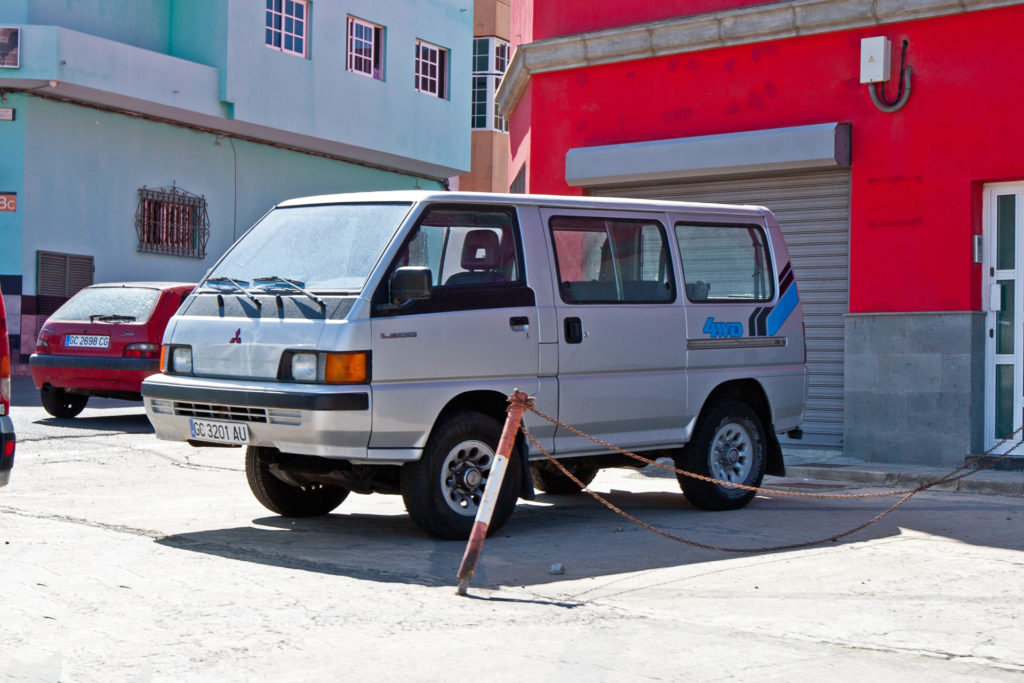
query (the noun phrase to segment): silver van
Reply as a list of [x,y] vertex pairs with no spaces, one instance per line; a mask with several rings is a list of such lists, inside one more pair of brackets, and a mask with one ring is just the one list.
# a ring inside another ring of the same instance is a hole
[[[247,480],[258,501],[284,516],[325,516],[351,493],[400,493],[413,520],[428,533],[441,538],[467,538],[483,491],[512,391],[516,389],[535,397],[537,410],[605,442],[653,457],[672,457],[681,468],[729,482],[758,485],[764,475],[784,472],[778,434],[799,435],[806,394],[806,354],[802,310],[786,246],[774,216],[766,208],[640,200],[411,191],[334,195],[289,200],[273,208],[218,261],[166,327],[161,369],[142,385],[146,411],[158,437],[203,446],[244,446]],[[577,492],[581,488],[520,437],[489,527],[495,531],[510,517],[519,496]],[[586,484],[602,467],[642,465],[527,412],[524,420],[534,436]],[[736,509],[751,501],[752,492],[680,476],[681,489],[692,504],[705,509]]]

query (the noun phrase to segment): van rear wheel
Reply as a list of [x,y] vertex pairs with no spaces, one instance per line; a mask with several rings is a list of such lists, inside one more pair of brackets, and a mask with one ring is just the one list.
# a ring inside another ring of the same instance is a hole
[[[676,461],[680,469],[726,482],[756,487],[761,485],[765,471],[766,453],[764,430],[760,419],[749,405],[739,400],[724,400],[712,406],[698,424],[692,439],[682,450]],[[730,510],[742,508],[754,497],[756,492],[708,482],[677,474],[677,478],[686,497],[696,507],[708,510]]]
[[570,478],[551,462],[546,460],[536,462],[531,464],[531,472],[535,488],[545,493],[552,494],[574,494],[579,492],[593,481],[599,471],[597,467],[577,464],[570,459],[560,463],[582,483],[582,487]]
[[58,418],[73,418],[82,412],[88,401],[88,395],[75,394],[62,389],[46,385],[40,391],[41,403],[46,411],[51,415]]
[[341,487],[323,484],[312,484],[305,486],[298,486],[287,483],[275,475],[265,460],[277,450],[266,447],[248,446],[246,450],[245,463],[246,476],[251,490],[258,501],[269,510],[286,517],[313,517],[326,515],[339,506],[349,494],[349,490]]
[[[431,434],[420,460],[405,464],[401,470],[401,491],[406,508],[414,522],[427,533],[441,539],[459,540],[468,538],[496,456],[496,450],[503,426],[495,419],[483,414],[469,411],[459,411],[446,416]],[[521,483],[521,457],[514,451],[510,457],[488,529],[490,534],[502,527],[514,510]]]

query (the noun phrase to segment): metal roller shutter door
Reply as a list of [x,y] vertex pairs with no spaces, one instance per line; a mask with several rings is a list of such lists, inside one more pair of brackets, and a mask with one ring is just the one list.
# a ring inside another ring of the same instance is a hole
[[809,379],[808,402],[803,427],[805,434],[803,441],[784,441],[792,445],[834,449],[841,448],[843,432],[843,388],[844,316],[848,311],[849,217],[850,177],[848,169],[819,172],[686,183],[592,189],[592,195],[765,205],[775,213],[788,244],[804,310],[807,334]]

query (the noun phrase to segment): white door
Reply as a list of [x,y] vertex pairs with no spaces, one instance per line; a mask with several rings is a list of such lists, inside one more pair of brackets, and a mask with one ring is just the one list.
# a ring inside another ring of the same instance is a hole
[[377,448],[409,447],[412,434],[421,435],[424,427],[410,416],[436,413],[450,397],[473,390],[496,391],[508,396],[516,388],[531,394],[537,393],[539,362],[537,306],[534,293],[525,280],[516,212],[507,206],[437,204],[427,210],[391,267],[418,266],[430,268],[432,287],[431,297],[399,306],[388,306],[388,284],[385,280],[376,295],[372,327],[373,349],[373,434],[371,446]]
[[[551,235],[558,271],[557,309],[559,336],[558,353],[559,421],[617,446],[632,449],[657,448],[680,443],[685,427],[686,378],[683,369],[685,345],[685,311],[678,297],[664,216],[605,212],[599,214],[565,210],[545,210],[540,213]],[[555,433],[555,449],[562,455],[596,448],[592,442],[558,427]]]
[[1013,447],[1022,436],[1019,432],[1024,424],[1024,326],[1024,242],[1024,183],[1002,183],[985,186],[983,227],[985,242],[985,258],[983,280],[983,303],[988,309],[986,332],[986,389],[985,394],[986,450],[1005,440],[994,452],[1002,453]]

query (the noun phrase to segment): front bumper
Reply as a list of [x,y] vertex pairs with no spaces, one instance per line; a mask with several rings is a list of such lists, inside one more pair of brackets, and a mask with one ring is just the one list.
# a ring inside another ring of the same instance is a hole
[[29,361],[33,382],[38,389],[48,384],[58,388],[99,391],[139,393],[145,378],[159,372],[159,360],[115,357],[93,357],[41,354],[31,354]]
[[14,461],[15,436],[13,423],[10,416],[0,416],[0,486],[6,485],[9,481]]
[[160,374],[150,377],[143,383],[142,390],[146,412],[159,439],[189,442],[199,446],[216,444],[193,439],[191,419],[247,424],[249,445],[274,447],[283,452],[382,464],[405,462],[419,458],[419,449],[368,449],[371,427],[372,395],[369,387],[364,385],[346,387],[262,381],[185,377]]

